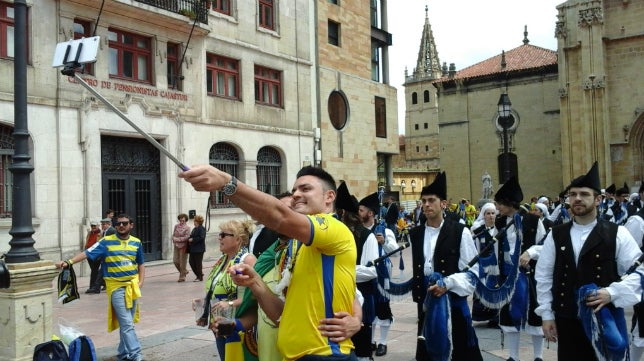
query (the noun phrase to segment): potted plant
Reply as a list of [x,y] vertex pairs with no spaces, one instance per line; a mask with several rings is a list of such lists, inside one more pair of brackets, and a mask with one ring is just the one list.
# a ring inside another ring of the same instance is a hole
[[178,13],[185,16],[189,17],[191,19],[195,19],[196,17],[196,15],[194,11],[187,9],[180,9]]

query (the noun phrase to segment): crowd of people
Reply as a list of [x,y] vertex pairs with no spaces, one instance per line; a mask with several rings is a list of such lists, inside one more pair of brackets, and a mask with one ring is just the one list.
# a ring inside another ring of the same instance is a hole
[[[243,184],[233,176],[211,166],[196,166],[178,175],[200,192],[220,191],[254,220],[230,220],[219,225],[219,249],[221,254],[204,283],[204,295],[194,299],[194,307],[205,305],[196,324],[211,328],[221,360],[372,360],[387,353],[387,334],[394,319],[389,298],[410,293],[417,306],[418,327],[415,360],[482,360],[473,321],[486,321],[499,328],[509,352],[508,361],[518,361],[520,332],[526,332],[532,339],[534,361],[542,361],[544,340],[556,342],[558,359],[610,360],[640,360],[644,347],[644,314],[640,309],[644,271],[641,248],[644,235],[644,186],[631,196],[627,189],[601,188],[596,162],[587,173],[572,180],[555,201],[545,196],[534,197],[525,203],[522,189],[515,176],[506,181],[478,210],[467,198],[454,203],[447,197],[447,174],[441,172],[432,183],[424,187],[414,209],[408,212],[392,197],[379,190],[359,200],[349,192],[346,182],[338,185],[330,174],[318,167],[303,167],[298,173],[291,191],[275,197]],[[139,240],[128,234],[134,224],[127,214],[116,217],[115,234],[107,236],[92,222],[85,251],[58,265],[63,268],[88,258],[92,272],[90,290],[95,292],[100,268],[116,257],[110,244],[127,244],[128,252],[118,254],[120,266],[101,271],[116,319],[122,330],[118,351],[119,360],[143,360],[134,329],[138,298],[145,274]],[[188,262],[198,282],[204,280],[202,265],[206,233],[201,216],[196,216],[191,230],[186,214],[180,214],[173,231],[174,261],[181,282],[186,280]],[[400,250],[399,235],[405,235],[411,249],[412,279],[398,283],[393,280],[390,256]],[[627,328],[623,308],[635,306],[632,330]],[[223,326],[233,317],[232,332]]]

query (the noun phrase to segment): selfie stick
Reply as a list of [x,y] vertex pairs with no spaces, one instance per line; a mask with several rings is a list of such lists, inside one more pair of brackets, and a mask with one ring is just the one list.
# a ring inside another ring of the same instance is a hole
[[140,128],[118,109],[79,76],[75,69],[80,66],[78,59],[81,53],[83,43],[80,43],[77,50],[76,59],[68,62],[68,58],[71,47],[69,44],[66,50],[63,62],[65,66],[61,73],[68,76],[74,76],[75,79],[91,93],[104,103],[109,108],[125,121],[155,147],[164,154],[184,171],[190,170],[189,168],[180,161],[152,137]]

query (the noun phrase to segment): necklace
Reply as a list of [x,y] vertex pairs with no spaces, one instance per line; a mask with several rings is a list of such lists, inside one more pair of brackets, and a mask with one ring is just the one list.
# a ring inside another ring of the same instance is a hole
[[276,263],[277,275],[279,281],[274,289],[276,293],[281,299],[285,299],[286,292],[291,280],[292,273],[294,268],[298,252],[302,244],[295,240],[289,240],[286,246],[279,256],[279,262]]

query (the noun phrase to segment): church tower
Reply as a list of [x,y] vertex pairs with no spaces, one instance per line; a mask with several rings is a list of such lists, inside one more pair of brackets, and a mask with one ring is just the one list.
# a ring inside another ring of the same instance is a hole
[[428,16],[428,7],[425,6],[425,21],[422,32],[416,67],[410,76],[405,68],[405,101],[406,105],[405,118],[405,158],[408,167],[426,170],[437,170],[439,165],[438,111],[437,90],[431,83],[442,75],[438,53]]

